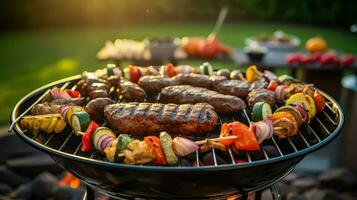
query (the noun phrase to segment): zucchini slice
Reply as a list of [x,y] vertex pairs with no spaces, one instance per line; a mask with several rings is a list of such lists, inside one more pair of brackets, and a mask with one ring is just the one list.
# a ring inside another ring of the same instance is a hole
[[89,114],[86,112],[76,112],[72,114],[71,118],[70,123],[75,133],[76,135],[78,131],[84,132],[87,128],[91,120]]
[[115,138],[115,135],[112,130],[106,127],[100,127],[98,128],[97,128],[93,134],[91,139],[92,145],[92,146],[96,148],[95,149],[99,150],[101,148],[99,147],[97,146],[101,144],[98,144],[99,139],[103,136],[105,135],[109,135]]
[[252,120],[256,122],[257,121],[259,121],[270,118],[270,117],[272,114],[272,110],[269,104],[264,102],[258,102],[253,106],[252,115]]
[[293,95],[286,101],[286,105],[293,105],[298,104],[305,108],[305,109],[308,113],[310,121],[316,114],[316,108],[314,100],[312,97],[306,94],[301,93],[297,93]]
[[166,132],[161,132],[159,137],[160,139],[161,144],[165,155],[166,161],[168,164],[169,165],[174,165],[178,163],[178,158],[174,152],[172,148],[172,139],[170,135]]

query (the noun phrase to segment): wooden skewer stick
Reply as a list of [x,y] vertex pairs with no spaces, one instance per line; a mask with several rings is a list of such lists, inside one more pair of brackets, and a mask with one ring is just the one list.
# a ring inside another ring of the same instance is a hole
[[203,140],[199,141],[195,141],[196,144],[201,145],[207,143],[208,140],[215,141],[215,142],[225,140],[236,139],[239,137],[235,136],[226,136],[228,137],[223,137],[208,139]]
[[279,130],[286,129],[284,127],[274,127],[274,130]]
[[85,132],[80,131],[76,131],[76,135],[77,134],[82,136],[85,135]]

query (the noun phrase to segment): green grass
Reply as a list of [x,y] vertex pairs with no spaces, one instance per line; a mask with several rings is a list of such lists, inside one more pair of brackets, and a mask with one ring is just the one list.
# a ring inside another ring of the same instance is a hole
[[[212,23],[167,23],[163,24],[156,24],[136,25],[108,28],[57,30],[29,31],[15,32],[6,32],[0,34],[0,70],[2,76],[0,80],[0,124],[8,124],[10,111],[18,100],[27,93],[40,86],[49,82],[72,75],[77,74],[85,70],[93,70],[104,65],[95,59],[96,52],[103,46],[105,40],[112,40],[116,38],[123,38],[142,39],[146,37],[163,36],[203,36],[208,34],[213,27]],[[261,33],[271,33],[277,29],[296,35],[303,41],[313,36],[319,35],[324,37],[328,40],[329,46],[338,49],[351,52],[356,52],[356,36],[344,31],[318,27],[310,27],[281,24],[233,23],[229,23],[224,25],[219,35],[222,42],[235,46],[242,47],[244,44],[244,38]],[[214,65],[232,68],[238,67],[231,63],[213,62]],[[186,63],[196,65],[200,64],[201,61],[191,61]]]

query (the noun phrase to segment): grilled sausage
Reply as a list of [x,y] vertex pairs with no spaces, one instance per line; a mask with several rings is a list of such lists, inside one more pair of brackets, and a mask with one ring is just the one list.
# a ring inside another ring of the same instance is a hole
[[144,89],[138,86],[138,84],[125,80],[121,80],[120,83],[120,92],[123,97],[123,99],[130,100],[141,100],[145,99],[146,95],[146,93]]
[[175,78],[166,77],[159,75],[157,76],[144,76],[139,79],[138,83],[140,87],[144,89],[147,93],[156,93],[160,92],[162,88],[169,86],[178,85],[180,84],[179,80],[173,79]]
[[204,103],[194,104],[196,105],[188,104],[179,105],[173,104],[145,103],[120,103],[106,106],[104,110],[104,115],[106,120],[112,128],[122,133],[137,135],[159,134],[162,131],[166,131],[171,134],[184,135],[201,135],[213,130],[216,125],[218,117],[214,111],[212,106]]
[[179,81],[181,85],[191,85],[197,87],[201,87],[209,89],[211,89],[213,85],[225,80],[227,80],[226,77],[222,76],[209,76],[200,74],[196,74],[190,73],[192,74],[179,74],[173,78]]
[[213,90],[223,94],[236,96],[238,97],[245,98],[248,94],[250,92],[250,88],[251,88],[250,84],[246,82],[238,80],[226,80],[214,85],[213,88]]
[[233,96],[229,95],[224,95],[208,89],[198,87],[194,87],[187,85],[182,85],[178,86],[170,86],[163,89],[160,94],[160,101],[167,103],[173,103],[182,104],[189,103],[193,104],[198,103],[208,103],[213,106],[217,113],[229,113],[236,112],[240,111],[246,107],[246,105],[244,101],[238,97]]
[[114,103],[116,102],[111,99],[106,97],[104,98],[98,98],[90,100],[87,104],[85,108],[86,112],[90,115],[91,119],[97,122],[100,122],[104,120],[104,110],[105,106],[112,104],[116,104]]
[[276,96],[275,92],[270,91],[270,90],[259,88],[260,89],[255,89],[251,91],[248,95],[247,100],[249,106],[252,107],[253,107],[255,103],[260,102],[265,102],[271,105],[271,106],[275,104],[276,102]]

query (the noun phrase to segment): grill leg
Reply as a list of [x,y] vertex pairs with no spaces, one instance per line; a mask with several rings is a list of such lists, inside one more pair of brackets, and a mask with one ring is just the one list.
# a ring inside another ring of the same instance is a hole
[[83,200],[94,200],[94,191],[88,186],[86,186],[86,191],[84,195],[83,196]]

